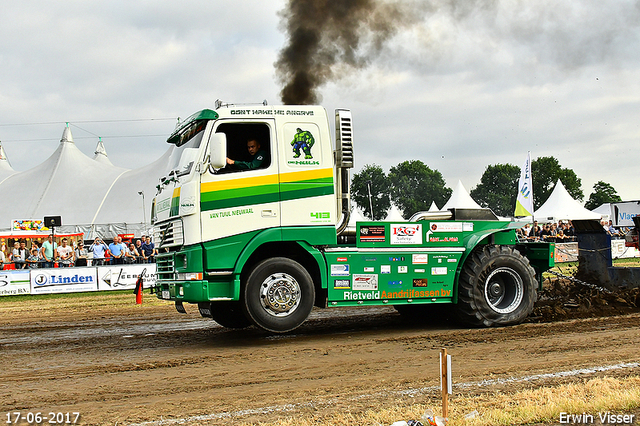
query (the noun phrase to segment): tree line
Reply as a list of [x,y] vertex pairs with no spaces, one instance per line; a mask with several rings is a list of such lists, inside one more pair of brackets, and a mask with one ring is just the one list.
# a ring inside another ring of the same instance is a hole
[[[373,164],[365,165],[361,171],[353,175],[351,188],[352,198],[368,219],[381,220],[386,217],[391,207],[391,203],[395,204],[406,220],[415,212],[428,210],[433,202],[440,208],[449,200],[453,190],[447,186],[441,173],[430,168],[420,160],[409,160],[392,167],[387,175],[379,165]],[[489,208],[499,216],[512,216],[515,209],[520,173],[520,167],[510,164],[497,164],[487,166],[478,185],[468,193],[482,207]],[[539,157],[531,162],[534,209],[538,209],[549,197],[559,179],[573,198],[581,202],[584,198],[580,179],[573,170],[562,167],[555,157]],[[599,180],[594,186],[585,207],[591,210],[605,203],[622,201],[615,189],[608,183]]]

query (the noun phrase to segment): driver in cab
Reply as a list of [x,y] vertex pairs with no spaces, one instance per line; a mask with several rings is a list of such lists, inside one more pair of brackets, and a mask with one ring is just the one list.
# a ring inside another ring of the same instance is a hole
[[233,160],[227,157],[226,160],[227,164],[233,168],[239,170],[252,170],[260,168],[267,165],[266,159],[267,157],[266,151],[261,149],[261,145],[257,140],[253,139],[249,139],[247,143],[247,147],[248,151],[251,156],[251,161],[245,161]]

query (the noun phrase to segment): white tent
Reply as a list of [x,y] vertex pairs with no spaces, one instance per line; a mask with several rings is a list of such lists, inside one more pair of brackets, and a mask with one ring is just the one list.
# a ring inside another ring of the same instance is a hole
[[591,211],[600,215],[601,215],[602,219],[607,221],[611,220],[612,213],[611,208],[611,203],[605,203],[592,210]]
[[387,216],[384,220],[386,221],[393,222],[405,221],[405,220],[398,208],[393,204],[392,204]]
[[358,208],[354,208],[351,212],[348,224],[348,226],[356,226],[356,222],[368,221],[368,219],[366,219],[362,213]]
[[448,201],[444,205],[441,210],[443,211],[447,210],[451,208],[460,208],[481,209],[482,207],[475,202],[468,193],[462,184],[463,183],[459,180],[456,187]]
[[159,176],[167,173],[169,158],[173,150],[172,145],[163,156],[152,164],[133,170],[114,166],[108,158],[103,144],[100,140],[93,159],[81,152],[74,143],[70,128],[66,126],[57,149],[47,160],[32,169],[22,172],[13,171],[0,145],[0,200],[0,230],[10,229],[12,220],[41,220],[46,216],[61,216],[63,226],[55,229],[61,232],[84,232],[85,238],[90,239],[97,234],[107,238],[119,233],[146,234],[150,226],[150,210]]
[[431,212],[437,212],[441,210],[437,207],[437,206],[435,202],[436,201],[432,201],[432,203],[428,211]]
[[555,222],[560,220],[596,219],[601,220],[601,215],[587,210],[571,197],[560,180],[558,180],[554,189],[548,199],[539,209],[534,212],[534,219],[542,223],[546,221]]
[[100,139],[95,150],[93,159],[98,162],[112,166],[114,166],[113,165],[108,157],[106,150],[102,141],[100,137]]
[[13,174],[16,173],[10,164],[6,155],[4,149],[0,143],[0,183],[7,178]]

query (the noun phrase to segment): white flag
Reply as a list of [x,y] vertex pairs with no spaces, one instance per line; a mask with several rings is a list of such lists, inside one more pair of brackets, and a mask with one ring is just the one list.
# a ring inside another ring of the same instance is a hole
[[518,192],[514,217],[532,216],[534,211],[533,206],[533,193],[531,167],[531,159],[530,152],[528,152],[526,160],[521,170],[518,188]]

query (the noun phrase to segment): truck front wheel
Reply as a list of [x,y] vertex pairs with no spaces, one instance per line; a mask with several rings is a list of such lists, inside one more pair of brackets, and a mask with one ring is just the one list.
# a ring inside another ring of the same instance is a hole
[[514,247],[489,245],[475,251],[470,255],[462,269],[458,286],[458,299],[457,310],[458,316],[464,323],[475,326],[502,326],[520,323],[532,312],[536,297],[537,283],[534,270],[529,263]]
[[226,328],[236,329],[240,329],[248,327],[252,324],[244,314],[241,304],[237,302],[219,301],[221,302],[202,302],[198,304],[201,313],[202,315],[203,310],[208,314],[202,316],[207,316],[211,318],[220,325]]
[[315,291],[312,279],[308,272],[298,263],[288,258],[273,258],[262,261],[251,272],[246,282],[244,293],[244,308],[245,312],[255,325],[270,332],[283,333],[295,329],[307,319],[312,309],[315,297]]

